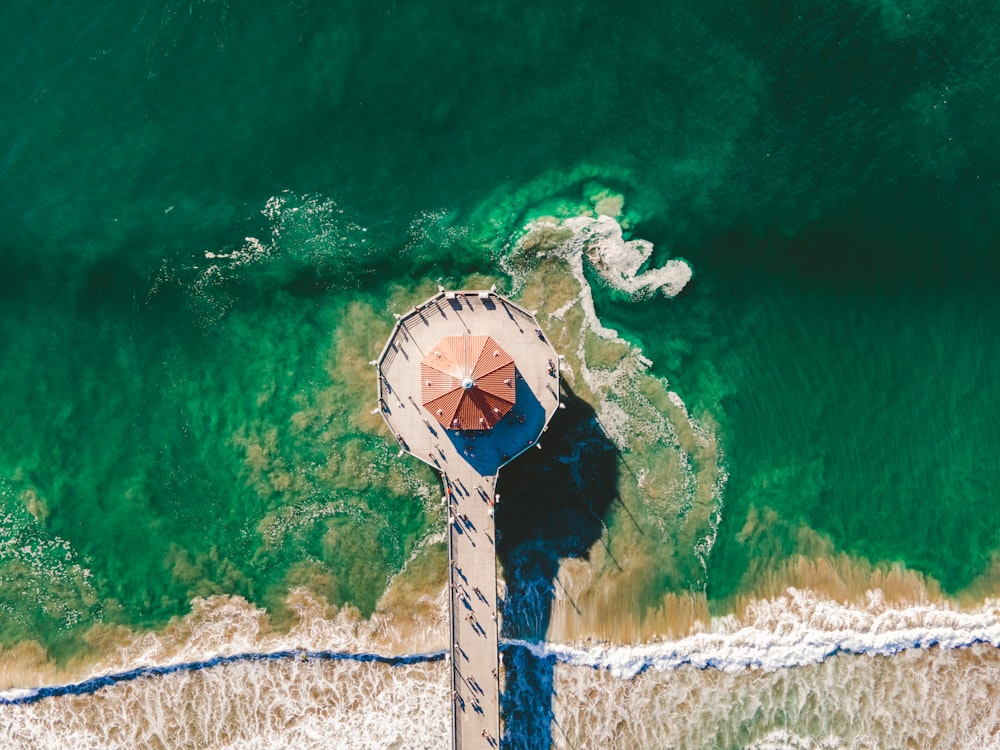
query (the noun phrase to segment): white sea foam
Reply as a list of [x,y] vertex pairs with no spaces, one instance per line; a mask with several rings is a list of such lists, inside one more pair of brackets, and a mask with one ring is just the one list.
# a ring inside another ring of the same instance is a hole
[[624,240],[621,224],[609,216],[599,215],[595,217],[579,216],[565,220],[561,225],[571,230],[572,236],[563,242],[555,251],[570,260],[576,276],[577,265],[582,269],[582,262],[585,257],[606,283],[638,299],[660,292],[669,297],[678,295],[692,278],[692,268],[682,259],[671,259],[659,268],[639,270],[651,259],[653,244],[644,239]]
[[0,700],[10,701],[14,701],[35,695],[37,692],[37,688],[13,688],[0,691]]
[[[740,620],[730,617],[715,620],[710,630],[673,641],[632,646],[543,644],[518,644],[555,661],[552,693],[539,695],[554,711],[553,747],[645,748],[738,746],[760,748],[995,747],[1000,710],[994,687],[1000,674],[1000,602],[990,602],[968,612],[933,604],[894,609],[874,591],[864,607],[850,607],[791,590],[786,597],[753,604]],[[354,662],[282,661],[232,663],[210,669],[141,679],[104,688],[97,696],[68,696],[0,710],[0,747],[41,748],[247,747],[434,748],[448,745],[448,670],[445,662],[398,666]],[[376,639],[364,628],[357,630],[357,645],[371,647]],[[9,698],[26,694],[19,690],[4,693]]]
[[732,671],[754,668],[772,671],[819,663],[831,656],[839,653],[890,656],[908,649],[925,648],[957,649],[980,643],[1000,647],[1000,601],[990,601],[971,611],[962,611],[942,605],[923,605],[897,609],[886,606],[880,592],[870,592],[868,605],[862,609],[822,599],[808,592],[789,590],[785,597],[753,603],[740,620],[730,616],[713,620],[711,631],[696,633],[675,641],[627,646],[516,642],[542,657],[552,657],[564,664],[604,669],[621,678],[630,678],[648,669],[666,671],[686,666]]
[[1000,674],[1000,649],[977,644],[964,650],[913,649],[889,658],[844,655],[811,665],[769,672],[761,670],[722,671],[688,666],[665,672],[649,670],[625,681],[604,670],[558,664],[553,669],[553,748],[591,747],[632,749],[738,747],[763,749],[812,750],[891,748],[949,749],[997,748],[1000,735],[1000,703],[995,682]]
[[576,235],[584,239],[586,257],[607,283],[636,297],[648,296],[660,291],[666,296],[675,296],[681,292],[692,276],[692,270],[684,260],[670,259],[661,267],[639,272],[652,256],[653,244],[644,239],[624,240],[621,225],[609,216],[600,215],[595,218],[585,217],[575,217],[566,222]]
[[[173,620],[163,630],[119,635],[119,644],[106,655],[85,667],[74,667],[70,681],[79,682],[91,677],[122,673],[141,667],[166,667],[207,661],[219,657],[294,651],[330,651],[350,653],[376,653],[387,656],[428,653],[444,650],[447,645],[447,601],[444,590],[434,597],[410,603],[420,607],[420,618],[406,618],[382,611],[364,619],[355,610],[333,610],[306,589],[295,589],[288,595],[288,607],[297,615],[297,622],[286,632],[272,630],[267,611],[240,598],[223,595],[193,599],[190,614]],[[18,680],[10,689],[20,689],[53,684],[52,670],[46,668],[30,684],[30,671],[17,672]]]
[[823,750],[827,748],[831,750],[843,746],[842,740],[834,735],[817,740],[813,738],[784,730],[777,730],[768,733],[763,737],[747,746],[751,750]]
[[115,685],[95,695],[69,696],[0,710],[0,748],[34,749],[199,748],[225,749],[334,748],[365,750],[380,748],[441,748],[449,744],[448,671],[443,663],[400,666],[351,662],[287,661],[263,663],[242,662],[194,672],[182,672]]
[[[448,743],[448,673],[445,661],[404,665],[310,659],[247,660],[135,679],[101,688],[96,695],[67,695],[0,710],[0,748],[287,748],[440,748]],[[447,602],[444,592],[422,606],[423,620],[403,622],[393,614],[379,613],[366,619],[349,610],[334,611],[302,588],[289,595],[288,603],[299,619],[288,632],[272,631],[266,611],[237,597],[221,596],[193,600],[191,614],[175,620],[162,631],[127,636],[115,650],[74,680],[125,673],[140,667],[167,667],[198,663],[226,656],[322,651],[392,655],[429,653],[447,648]],[[11,688],[2,695],[9,700],[31,696],[36,689]]]
[[147,302],[167,283],[179,283],[188,295],[188,300],[203,325],[211,326],[228,314],[235,303],[233,292],[226,287],[236,279],[264,278],[271,277],[279,281],[291,279],[305,267],[334,279],[346,279],[362,257],[371,252],[365,227],[349,219],[333,199],[313,194],[297,195],[287,190],[268,199],[259,213],[267,220],[267,232],[258,237],[248,235],[239,247],[228,246],[201,251],[202,260],[176,267],[164,261],[154,279],[147,297]]

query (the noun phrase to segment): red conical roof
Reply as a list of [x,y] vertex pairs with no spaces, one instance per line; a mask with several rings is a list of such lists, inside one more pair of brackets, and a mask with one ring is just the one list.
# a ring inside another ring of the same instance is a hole
[[451,336],[443,338],[421,362],[421,383],[422,403],[435,417],[442,426],[448,429],[489,429],[508,413],[515,403],[515,362],[490,336]]

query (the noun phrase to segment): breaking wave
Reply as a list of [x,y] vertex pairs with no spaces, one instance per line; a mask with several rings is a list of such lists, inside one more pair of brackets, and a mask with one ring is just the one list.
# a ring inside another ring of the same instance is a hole
[[[955,650],[983,643],[1000,649],[1000,601],[990,601],[967,613],[938,604],[895,608],[887,606],[879,591],[871,591],[865,608],[847,606],[792,589],[782,598],[759,601],[748,607],[742,623],[732,616],[713,619],[710,632],[696,632],[681,639],[628,645],[589,642],[568,644],[507,639],[500,644],[503,651],[524,647],[540,658],[571,666],[603,670],[618,678],[631,679],[648,670],[664,672],[690,666],[732,672],[754,669],[774,671],[816,664],[836,655],[892,656],[911,649]],[[101,675],[67,685],[12,689],[0,692],[0,705],[24,705],[51,697],[88,694],[119,683],[182,672],[194,672],[239,662],[308,661],[351,661],[395,666],[439,662],[447,659],[447,649],[408,654],[383,654],[365,651],[285,649],[263,653],[233,653],[187,662],[134,667],[128,670]]]
[[890,656],[909,649],[937,648],[951,650],[983,643],[1000,648],[1000,602],[988,602],[970,613],[931,605],[899,609],[885,608],[879,592],[870,592],[869,607],[858,609],[818,598],[808,593],[791,590],[786,597],[757,603],[747,609],[751,624],[741,625],[731,616],[712,621],[713,632],[699,632],[675,641],[625,646],[598,644],[573,645],[515,642],[543,658],[551,658],[562,664],[606,670],[618,677],[631,678],[647,670],[669,671],[688,666],[733,672],[752,668],[773,671],[820,663],[832,656],[843,654]]
[[194,662],[156,666],[142,666],[123,672],[101,675],[83,681],[65,685],[41,687],[28,689],[18,688],[0,692],[0,705],[28,705],[44,699],[71,695],[80,696],[94,693],[101,689],[143,678],[153,678],[181,672],[195,672],[240,662],[265,662],[295,660],[302,661],[351,661],[361,663],[375,663],[393,666],[437,662],[445,659],[448,652],[444,650],[426,654],[394,655],[384,655],[373,653],[351,653],[336,651],[311,651],[286,650],[272,653],[249,653],[221,656]]

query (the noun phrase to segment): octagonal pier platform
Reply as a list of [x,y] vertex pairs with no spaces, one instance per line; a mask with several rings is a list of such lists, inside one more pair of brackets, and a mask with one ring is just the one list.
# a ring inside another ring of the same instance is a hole
[[536,444],[559,405],[559,359],[533,315],[493,290],[447,291],[442,288],[439,293],[400,316],[377,363],[379,408],[403,452],[410,453],[442,474],[449,514],[448,528],[453,749],[500,747],[500,666],[498,646],[499,618],[494,505],[501,500],[495,489],[500,468]]

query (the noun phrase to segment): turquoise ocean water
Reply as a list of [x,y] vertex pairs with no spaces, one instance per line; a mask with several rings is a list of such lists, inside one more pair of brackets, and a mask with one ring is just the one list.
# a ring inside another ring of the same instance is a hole
[[[957,597],[983,577],[1000,545],[1000,355],[1000,127],[1000,21],[988,3],[903,0],[825,2],[562,4],[284,3],[182,2],[9,4],[2,27],[0,198],[0,649],[35,640],[59,663],[100,646],[93,627],[156,628],[189,611],[193,597],[237,594],[287,620],[284,597],[296,585],[368,615],[421,541],[444,523],[427,499],[435,477],[415,464],[387,479],[396,452],[368,414],[370,367],[391,323],[391,303],[406,307],[440,284],[461,284],[475,273],[507,285],[500,261],[528,218],[605,191],[624,196],[627,235],[654,243],[653,264],[683,256],[696,274],[681,296],[634,301],[595,282],[597,313],[646,354],[697,419],[715,423],[729,480],[702,588],[717,615],[791,557],[821,548],[878,566],[904,565]],[[655,595],[688,592],[695,583],[665,575]]]

